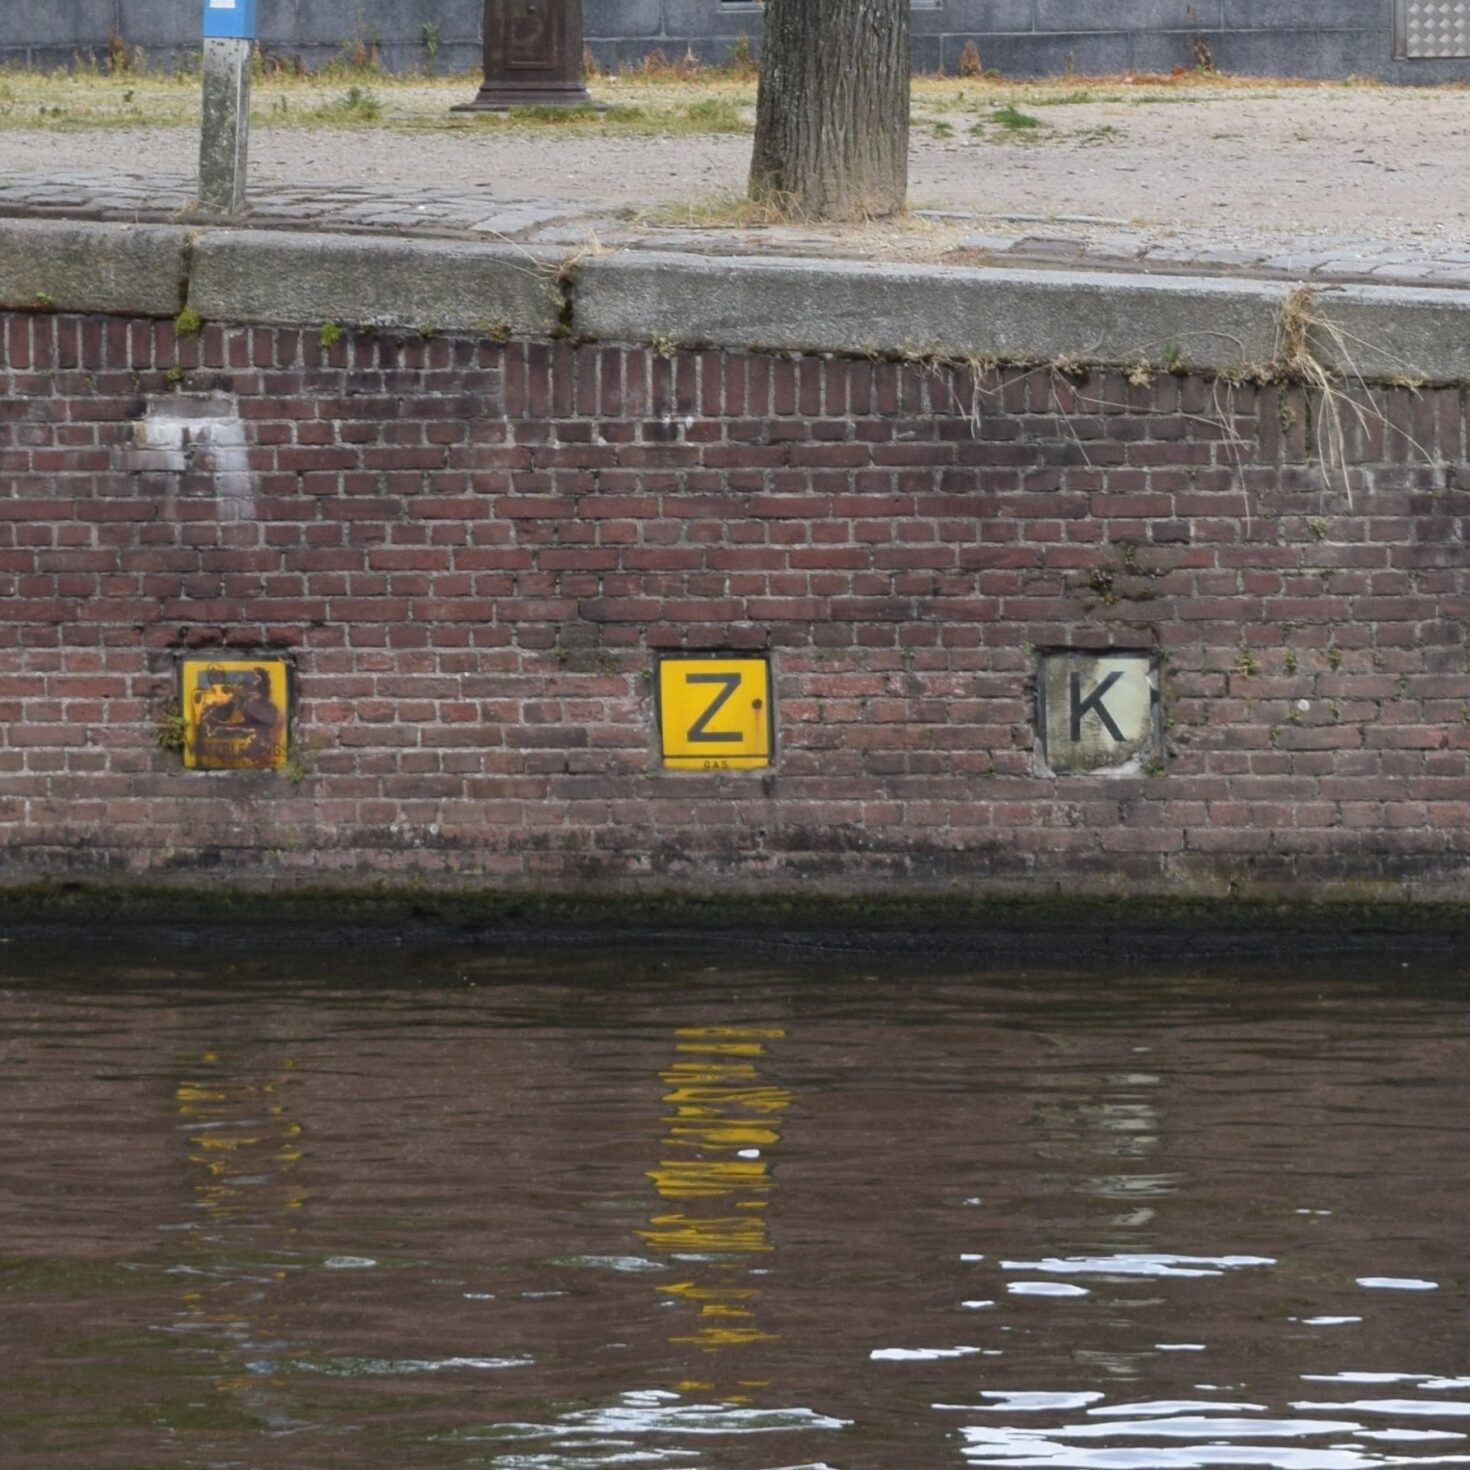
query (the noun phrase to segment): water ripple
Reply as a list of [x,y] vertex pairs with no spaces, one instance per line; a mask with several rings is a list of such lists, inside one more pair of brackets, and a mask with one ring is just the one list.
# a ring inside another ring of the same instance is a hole
[[1470,1416],[1470,1402],[1448,1400],[1425,1400],[1401,1398],[1363,1399],[1338,1403],[1296,1402],[1291,1407],[1307,1411],[1321,1410],[1330,1411],[1350,1410],[1355,1412],[1398,1415],[1420,1415],[1456,1417]]
[[1049,1257],[1041,1260],[1023,1261],[1003,1260],[1002,1269],[1046,1272],[1060,1274],[1122,1275],[1148,1277],[1177,1277],[1188,1278],[1221,1276],[1234,1269],[1275,1265],[1275,1258],[1243,1255],[1230,1255],[1214,1257],[1181,1255],[1165,1253],[1122,1253],[1093,1257]]

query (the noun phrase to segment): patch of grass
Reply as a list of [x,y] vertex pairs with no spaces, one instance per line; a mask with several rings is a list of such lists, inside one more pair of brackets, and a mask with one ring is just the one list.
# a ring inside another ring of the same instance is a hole
[[142,74],[135,71],[114,76],[96,70],[73,73],[35,73],[15,70],[0,72],[0,130],[67,131],[86,128],[117,126],[137,127],[145,123],[178,124],[197,123],[199,82],[197,77]]
[[647,224],[696,229],[759,228],[798,222],[795,216],[768,203],[753,201],[742,195],[720,194],[705,198],[655,208],[640,215],[640,220]]
[[984,76],[985,71],[981,54],[974,40],[970,39],[966,41],[958,59],[956,70],[960,78],[979,79]]
[[729,50],[725,64],[725,69],[735,80],[754,81],[758,74],[758,65],[752,54],[748,35],[741,34]]
[[[709,83],[722,81],[747,83],[754,82],[758,74],[758,65],[751,51],[749,38],[742,34],[730,46],[723,62],[712,64],[703,61],[688,48],[683,55],[670,59],[666,53],[657,48],[636,63],[625,63],[615,72],[618,78],[646,83],[663,84]],[[597,71],[587,71],[588,76],[596,75]]]
[[704,70],[703,62],[688,48],[683,56],[671,60],[662,49],[655,48],[640,61],[621,68],[619,74],[645,81],[687,82],[698,78]]
[[[621,102],[602,107],[562,107],[540,106],[511,109],[504,113],[473,113],[469,126],[484,130],[547,131],[576,135],[603,136],[668,136],[748,133],[754,123],[729,96],[705,96],[689,102],[641,97],[635,102]],[[415,119],[410,125],[416,130],[463,126],[459,119]]]
[[301,120],[330,123],[336,125],[351,125],[378,121],[383,116],[383,102],[375,90],[354,85],[343,94],[302,113]]
[[691,130],[697,129],[717,133],[737,133],[747,131],[749,126],[732,100],[722,97],[710,97],[685,107],[683,121],[688,124]]
[[1019,143],[1032,144],[1040,141],[1047,126],[1041,120],[1010,103],[995,107],[977,119],[968,130],[971,136],[993,143]]
[[1072,89],[1056,95],[1039,95],[1031,96],[1026,99],[1029,105],[1040,107],[1049,107],[1091,104],[1120,101],[1120,94],[1103,95],[1092,89]]
[[1121,140],[1126,137],[1125,131],[1116,125],[1108,124],[1101,124],[1081,129],[1072,135],[1081,147],[1096,146]]
[[1039,128],[1043,125],[1040,119],[1019,109],[1010,103],[995,109],[991,115],[991,120],[1008,131],[1024,131]]
[[114,28],[109,33],[107,39],[107,69],[112,74],[119,74],[133,69],[135,65],[140,69],[147,63],[141,48],[131,48],[125,38]]
[[[1169,74],[1091,75],[1068,74],[1050,78],[1013,82],[988,71],[975,78],[920,76],[913,81],[914,110],[917,119],[985,104],[1028,110],[1049,107],[1165,101],[1215,101],[1242,93],[1253,98],[1275,96],[1285,89],[1321,85],[1297,79],[1233,77],[1203,74],[1192,68],[1181,68]],[[1348,88],[1353,83],[1329,83],[1331,89]]]
[[[504,116],[505,120],[524,125],[532,124],[560,128],[590,121],[618,122],[642,117],[641,110],[636,108],[613,107],[600,111],[593,105],[574,106],[533,105],[508,109]],[[481,114],[484,120],[500,120],[499,114]]]
[[337,57],[323,66],[318,74],[339,77],[377,77],[381,72],[381,35],[369,29],[360,19],[356,33],[342,42]]
[[[747,49],[736,48],[722,65],[707,65],[691,55],[651,57],[635,66],[590,77],[592,94],[606,109],[530,109],[507,114],[448,115],[448,107],[473,95],[478,76],[389,75],[381,70],[375,36],[365,29],[345,43],[338,57],[312,74],[298,56],[260,53],[253,102],[253,121],[259,126],[321,128],[370,125],[410,131],[489,129],[553,130],[564,135],[663,136],[745,133],[754,125],[755,68]],[[1202,75],[1192,69],[1182,75],[1115,77],[1075,76],[1017,82],[991,75],[913,79],[914,125],[927,131],[943,121],[962,133],[978,115],[992,122],[991,140],[1041,138],[1045,125],[1040,110],[1068,106],[1205,102],[1234,97],[1269,98],[1299,84],[1292,82]],[[198,70],[150,71],[133,51],[126,71],[110,72],[105,58],[53,73],[0,69],[0,130],[58,131],[118,127],[198,127]],[[1302,83],[1329,94],[1363,90],[1364,83]]]

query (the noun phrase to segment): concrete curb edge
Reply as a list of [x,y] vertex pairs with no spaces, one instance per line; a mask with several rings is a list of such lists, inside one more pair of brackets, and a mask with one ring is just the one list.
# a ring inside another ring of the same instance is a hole
[[[14,309],[172,318],[186,304],[207,321],[313,326],[329,323],[543,339],[555,337],[806,353],[1159,368],[1248,376],[1266,367],[1281,351],[1283,311],[1299,287],[1280,281],[1088,271],[952,267],[784,257],[718,257],[637,250],[567,259],[545,249],[387,237],[42,220],[0,219],[0,304]],[[1341,284],[1311,288],[1307,342],[1320,364],[1352,381],[1419,384],[1470,382],[1470,295],[1450,289]]]

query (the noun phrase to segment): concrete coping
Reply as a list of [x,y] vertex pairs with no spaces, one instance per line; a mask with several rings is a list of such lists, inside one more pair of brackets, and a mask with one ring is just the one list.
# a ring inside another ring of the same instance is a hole
[[545,338],[561,330],[564,304],[558,280],[560,257],[509,245],[480,245],[410,238],[211,229],[197,233],[190,262],[188,304],[205,320],[297,325],[327,323],[412,328]]
[[566,259],[546,249],[390,237],[27,220],[0,220],[0,306],[171,318],[186,304],[207,321],[299,325],[380,326],[542,339],[560,337],[788,352],[971,359],[990,362],[1175,367],[1209,375],[1248,372],[1281,357],[1289,304],[1316,362],[1344,379],[1383,383],[1470,383],[1470,294],[1444,289],[1344,284],[1303,289],[1280,281],[1093,271],[979,268],[772,257],[721,257],[637,250]]
[[160,225],[105,224],[64,220],[4,219],[0,221],[0,307],[32,311],[47,310],[160,317],[176,315],[182,307],[187,280],[188,232],[182,228]]
[[576,331],[602,340],[647,340],[820,353],[899,355],[1021,363],[1176,366],[1210,375],[1267,365],[1284,351],[1288,303],[1317,362],[1342,377],[1373,382],[1461,382],[1470,380],[1470,295],[1453,290],[1359,285],[1303,288],[1286,282],[1095,271],[982,268],[769,258],[721,258],[634,251],[586,260],[578,267],[572,291]]

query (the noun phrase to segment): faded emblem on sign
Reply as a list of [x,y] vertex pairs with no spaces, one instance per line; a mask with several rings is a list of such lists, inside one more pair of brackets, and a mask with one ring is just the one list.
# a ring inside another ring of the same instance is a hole
[[1134,770],[1162,753],[1159,670],[1155,656],[1146,652],[1106,652],[1062,651],[1041,656],[1038,681],[1038,717],[1042,757],[1047,767],[1055,773],[1102,773]]
[[184,724],[184,763],[188,768],[221,770],[279,769],[288,762],[289,669],[284,660],[186,659],[181,663],[181,708]]

